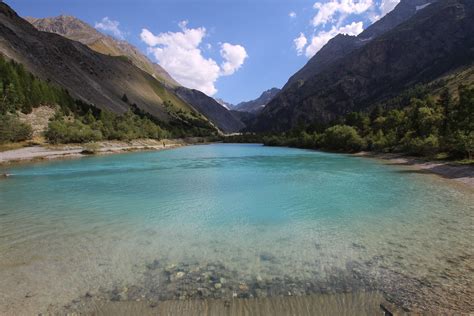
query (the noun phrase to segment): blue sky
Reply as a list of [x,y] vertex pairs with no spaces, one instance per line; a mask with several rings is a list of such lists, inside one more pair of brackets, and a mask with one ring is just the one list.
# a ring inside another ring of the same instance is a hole
[[283,86],[291,75],[303,66],[326,41],[340,32],[355,35],[392,9],[399,0],[238,0],[109,0],[105,1],[93,0],[6,0],[21,16],[48,17],[64,14],[75,16],[111,35],[127,40],[163,66],[183,85],[199,89],[210,95],[235,103],[256,98],[266,89]]

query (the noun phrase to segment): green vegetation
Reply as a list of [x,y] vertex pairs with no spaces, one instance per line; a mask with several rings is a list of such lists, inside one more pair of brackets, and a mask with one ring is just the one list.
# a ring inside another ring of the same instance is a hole
[[401,152],[421,156],[455,158],[459,159],[464,158],[472,159],[474,151],[474,87],[460,86],[455,99],[447,88],[436,98],[428,93],[423,87],[416,87],[392,100],[377,106],[370,113],[358,112],[350,113],[342,120],[325,127],[312,127],[300,129],[279,135],[264,136],[262,140],[266,145],[275,146],[287,146],[304,148],[323,149],[347,152],[355,152],[361,150],[366,150],[382,152]]
[[83,143],[104,140],[130,140],[140,138],[162,139],[170,136],[169,132],[162,129],[147,118],[142,118],[130,111],[122,115],[118,115],[105,111],[100,111],[95,117],[90,109],[86,114],[69,121],[65,119],[62,114],[57,115],[50,123],[45,135],[49,142],[54,143]]
[[[130,110],[122,115],[118,115],[97,108],[72,98],[67,91],[47,82],[40,80],[25,70],[23,66],[13,61],[7,61],[0,55],[0,143],[25,140],[31,137],[31,127],[19,122],[16,113],[20,111],[26,114],[31,112],[33,108],[42,105],[59,105],[58,113],[51,121],[45,135],[46,139],[52,143],[82,143],[103,140],[130,140],[140,138],[146,138],[159,139],[175,137],[202,136],[212,135],[216,132],[205,119],[198,113],[183,111],[184,105],[179,103],[176,108],[171,100],[165,101],[165,107],[172,120],[168,123],[161,122],[150,114],[142,110],[135,104],[129,104]],[[129,103],[129,99],[124,92],[122,99],[125,103]]]
[[13,115],[7,114],[0,114],[0,143],[14,142],[18,142],[26,140],[31,138],[32,132],[31,126],[30,126],[19,121],[17,117]]
[[30,113],[34,107],[44,104],[58,104],[67,107],[71,106],[74,102],[66,90],[57,87],[44,81],[40,80],[24,69],[23,65],[17,63],[13,61],[7,61],[0,55],[0,114],[4,114],[10,112],[21,111],[26,114]]

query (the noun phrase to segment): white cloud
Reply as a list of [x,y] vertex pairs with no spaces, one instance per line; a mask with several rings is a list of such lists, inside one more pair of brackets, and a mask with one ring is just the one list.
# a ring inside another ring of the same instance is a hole
[[401,0],[382,0],[379,5],[376,9],[372,10],[371,14],[369,14],[369,18],[372,23],[376,22],[377,21],[393,10],[398,4]]
[[215,83],[220,76],[231,75],[241,67],[247,57],[247,54],[244,47],[239,45],[234,45],[227,43],[221,44],[221,55],[223,59],[221,68],[216,61],[210,58],[205,58],[202,53],[201,48],[203,38],[207,35],[205,27],[193,28],[188,28],[188,21],[179,22],[180,32],[168,32],[155,35],[147,29],[143,29],[141,33],[141,38],[148,46],[148,50],[156,59],[178,82],[187,87],[199,90],[209,95],[214,95],[217,91]]
[[299,37],[295,39],[294,40],[294,44],[297,51],[298,56],[303,54],[304,49],[306,46],[308,42],[308,41],[304,33],[300,33]]
[[385,16],[385,15],[394,9],[396,5],[401,1],[399,0],[382,0],[380,5],[381,17]]
[[309,58],[315,55],[328,41],[334,37],[339,34],[345,34],[354,36],[360,34],[363,30],[363,22],[353,22],[339,28],[334,26],[328,31],[322,31],[318,33],[312,37],[311,41],[305,50],[305,55]]
[[[312,7],[317,11],[311,21],[312,26],[314,27],[312,36],[307,36],[302,32],[298,37],[294,39],[294,44],[298,55],[304,55],[309,58],[313,56],[332,38],[339,34],[358,35],[363,31],[363,23],[360,19],[371,19],[372,16],[375,17],[374,11],[379,9],[375,4],[375,0],[318,0]],[[355,16],[359,16],[359,22],[354,22]],[[384,1],[400,1],[398,0],[381,0]]]
[[96,22],[95,24],[95,28],[97,29],[111,34],[117,38],[123,40],[125,37],[125,33],[120,30],[119,27],[120,23],[117,21],[112,20],[108,17],[103,17],[105,18],[102,18],[101,22]]
[[331,39],[338,34],[359,35],[363,30],[363,22],[351,22],[355,19],[369,21],[373,23],[380,19],[396,7],[400,0],[382,0],[378,1],[374,0],[319,0],[312,6],[317,11],[311,21],[313,28],[313,36],[307,37],[302,32],[299,37],[294,39],[294,43],[298,56],[303,54],[309,58],[313,56]]
[[221,70],[222,75],[231,75],[241,67],[248,56],[246,51],[244,47],[240,45],[234,45],[227,43],[222,43],[220,53],[225,62],[221,64],[222,72]]
[[297,15],[296,12],[292,11],[289,13],[289,17],[292,18],[296,18]]
[[340,22],[348,15],[356,14],[360,14],[370,9],[373,4],[373,0],[331,0],[325,3],[317,2],[312,6],[318,11],[314,17],[312,21],[313,26],[317,26],[324,25],[329,22],[335,22],[336,15],[340,15]]

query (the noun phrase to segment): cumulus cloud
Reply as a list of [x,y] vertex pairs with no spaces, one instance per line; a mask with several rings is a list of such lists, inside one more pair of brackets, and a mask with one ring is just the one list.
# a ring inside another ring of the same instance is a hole
[[304,33],[300,33],[299,38],[298,36],[295,40],[294,38],[294,44],[297,51],[298,56],[303,54],[304,49],[306,46],[308,42],[308,41]]
[[[358,35],[363,31],[363,20],[370,20],[370,16],[375,16],[374,11],[379,8],[375,5],[375,0],[318,0],[312,7],[317,11],[311,20],[313,28],[312,36],[308,36],[303,33],[293,40],[297,55],[304,55],[309,58],[313,56],[331,39],[339,34]],[[398,0],[381,0],[384,1],[400,1]],[[353,22],[358,20],[361,22]]]
[[382,17],[384,16],[395,8],[395,6],[401,1],[399,0],[382,0],[380,5],[380,9],[381,13],[380,17]]
[[369,14],[369,20],[373,23],[377,21],[393,10],[398,4],[401,0],[381,0],[380,4],[376,7],[372,9],[372,10]]
[[246,51],[244,47],[240,45],[234,45],[227,43],[222,43],[220,53],[225,62],[221,64],[222,72],[221,70],[222,75],[231,75],[241,67],[248,56]]
[[203,39],[207,34],[205,27],[193,28],[188,28],[188,21],[183,21],[179,23],[181,31],[175,32],[168,32],[155,35],[147,29],[143,29],[141,33],[141,39],[148,45],[148,50],[156,59],[178,82],[187,87],[199,90],[209,95],[214,95],[217,91],[215,83],[220,76],[224,76],[231,75],[241,67],[248,56],[243,46],[226,43],[221,44],[220,55],[224,59],[220,67],[214,59],[204,57],[202,53],[201,47]]
[[363,30],[363,22],[352,22],[355,20],[369,21],[373,23],[380,19],[396,7],[400,0],[318,0],[312,7],[317,11],[310,22],[313,27],[313,36],[307,36],[301,32],[298,38],[293,39],[297,55],[304,55],[309,58],[313,56],[332,38],[338,34],[359,35]]
[[100,22],[96,22],[95,24],[95,28],[110,34],[119,39],[123,40],[125,37],[125,33],[120,30],[119,27],[120,23],[117,21],[112,20],[108,17],[104,17]]
[[296,12],[292,11],[289,13],[289,17],[292,18],[296,18],[297,15]]
[[363,22],[354,22],[338,28],[334,26],[328,31],[322,31],[318,33],[312,37],[311,41],[305,50],[305,55],[309,58],[315,55],[328,41],[334,37],[339,34],[345,34],[354,36],[360,34],[363,30]]
[[313,26],[324,25],[329,22],[335,22],[337,16],[341,22],[346,16],[354,14],[360,14],[370,9],[373,4],[373,0],[331,0],[325,3],[317,2],[312,6],[317,10],[317,14],[314,17],[312,21]]

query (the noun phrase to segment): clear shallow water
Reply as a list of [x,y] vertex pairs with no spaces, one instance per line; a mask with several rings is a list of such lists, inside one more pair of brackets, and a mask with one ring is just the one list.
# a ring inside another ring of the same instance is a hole
[[[150,264],[156,260],[164,267],[171,264],[200,266],[220,264],[230,271],[238,283],[255,279],[273,280],[287,276],[300,281],[315,280],[331,290],[350,290],[363,285],[351,282],[356,272],[366,286],[406,300],[401,291],[406,288],[420,292],[424,281],[438,289],[422,293],[427,300],[445,297],[449,287],[461,293],[445,300],[443,308],[471,308],[470,303],[457,302],[455,296],[472,298],[473,231],[474,199],[472,190],[449,185],[444,180],[363,158],[286,148],[273,148],[256,145],[208,145],[187,147],[169,151],[126,154],[21,166],[7,169],[14,176],[0,182],[0,314],[17,310],[42,311],[51,303],[59,306],[90,291],[104,291],[124,285],[145,286]],[[400,284],[392,289],[385,289],[380,280]]]

